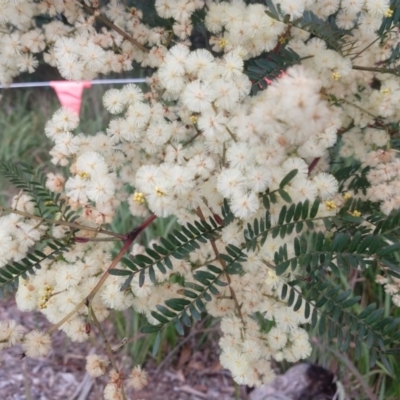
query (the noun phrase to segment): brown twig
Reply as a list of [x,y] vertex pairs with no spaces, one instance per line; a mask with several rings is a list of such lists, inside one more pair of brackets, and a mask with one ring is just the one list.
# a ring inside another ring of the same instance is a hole
[[379,118],[370,112],[359,106],[358,105],[348,101],[344,99],[341,99],[340,102],[345,103],[356,108],[360,111],[374,118],[374,120],[376,120]]
[[234,142],[237,143],[237,140],[233,132],[226,126],[226,129],[228,133],[231,137]]
[[75,235],[74,239],[76,243],[80,243],[95,242],[104,242],[117,241],[122,240],[119,238],[114,238],[116,237],[110,238],[88,238],[76,236]]
[[358,66],[354,65],[353,64],[352,69],[357,70],[373,72],[382,73],[389,73],[398,76],[400,75],[400,71],[396,69],[386,68],[367,67],[363,66]]
[[[244,326],[244,322],[243,317],[241,311],[241,307],[239,304],[238,300],[234,291],[232,287],[231,286],[231,280],[229,274],[225,271],[226,267],[226,263],[220,256],[215,241],[215,239],[210,239],[210,243],[216,256],[216,257],[224,270],[224,273],[226,277],[229,286],[229,290],[232,298],[234,302],[239,316]],[[201,220],[206,221],[204,214],[202,212],[200,207],[199,206],[196,210],[196,214],[198,215]]]
[[119,369],[117,365],[115,360],[114,355],[109,342],[100,324],[90,303],[88,305],[87,303],[89,317],[92,318],[94,324],[99,331],[100,335],[102,338],[104,342],[107,354],[110,360],[112,366],[119,374]]
[[124,245],[100,279],[92,290],[87,297],[80,302],[74,309],[64,317],[56,324],[51,328],[49,329],[47,333],[50,334],[60,327],[76,313],[80,308],[84,306],[89,302],[90,303],[109,275],[109,272],[116,267],[119,262],[128,250],[134,241],[142,231],[156,219],[156,215],[152,215],[138,227],[133,230],[127,234]]
[[183,146],[181,147],[185,147],[191,143],[198,137],[201,135],[201,131],[197,131],[197,132],[193,137],[189,139],[181,145]]
[[352,61],[362,54],[365,51],[370,47],[376,42],[381,39],[380,38],[378,35],[378,37],[365,47],[360,51],[357,53],[351,58],[349,59]]
[[161,370],[163,368],[176,352],[176,351],[186,343],[194,336],[200,333],[204,333],[208,332],[217,331],[220,329],[218,328],[203,328],[205,329],[201,329],[193,331],[175,346],[168,354],[159,365],[155,371],[154,376],[157,376],[158,374]]
[[138,227],[134,229],[134,230],[127,234],[127,238],[124,245],[120,251],[101,278],[95,287],[92,291],[87,298],[90,302],[93,299],[98,290],[103,284],[109,275],[109,271],[113,269],[117,265],[129,248],[133,242],[138,236],[144,230],[157,218],[155,214],[152,215]]
[[[114,355],[109,342],[100,324],[90,303],[86,304],[88,305],[89,314],[92,319],[94,324],[97,328],[104,342],[105,347],[107,354],[112,366],[119,375],[121,373],[120,372],[115,360]],[[121,392],[123,400],[126,400],[126,397],[123,384],[122,382],[121,387]]]
[[89,227],[82,225],[65,221],[59,220],[47,219],[31,214],[21,211],[10,208],[0,208],[0,213],[6,212],[15,214],[23,216],[23,217],[33,219],[53,225],[61,225],[70,227],[78,230],[94,232],[100,233],[111,236],[115,237],[121,240],[126,240],[126,235],[120,234],[110,231],[93,227]]
[[92,14],[104,24],[118,33],[123,37],[141,50],[147,53],[151,51],[133,38],[127,33],[99,13],[100,11],[87,5],[83,2],[80,2],[80,3],[84,9]]
[[314,159],[311,163],[308,168],[308,174],[310,174],[316,166],[318,163],[320,159],[320,157],[318,157]]

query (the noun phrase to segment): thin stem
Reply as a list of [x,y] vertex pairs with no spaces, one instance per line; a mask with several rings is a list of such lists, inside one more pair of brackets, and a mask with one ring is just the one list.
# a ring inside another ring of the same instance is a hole
[[311,163],[308,168],[308,174],[310,174],[316,166],[318,163],[320,159],[320,157],[318,157],[314,159]]
[[135,335],[129,339],[124,339],[117,345],[112,347],[112,349],[113,353],[117,352],[120,348],[128,344],[136,341],[147,336],[147,335],[143,333],[140,333]]
[[233,132],[227,127],[226,128],[226,129],[234,142],[237,143],[237,140]]
[[[120,374],[120,372],[115,360],[114,355],[109,342],[100,324],[90,303],[88,304],[89,314],[92,319],[94,324],[97,328],[104,342],[104,343],[108,357],[113,367],[118,374]],[[123,385],[123,381],[121,381],[121,388],[122,396],[123,400],[126,400],[126,397]]]
[[340,129],[337,131],[337,135],[342,135],[350,130],[354,127],[354,123],[352,123],[354,122],[350,123],[347,127]]
[[290,37],[292,26],[293,25],[289,23],[287,28],[285,32],[278,37],[277,45],[275,47],[272,51],[274,53],[278,53],[280,50],[282,46]]
[[115,370],[119,373],[119,369],[116,363],[113,352],[112,352],[110,344],[99,322],[91,305],[89,304],[88,306],[89,310],[89,314],[90,318],[92,318],[94,324],[97,328],[104,342],[108,356],[112,365]]
[[[216,257],[224,270],[224,273],[226,277],[229,286],[229,290],[232,298],[234,302],[239,316],[244,326],[244,320],[241,311],[241,306],[240,306],[236,295],[232,287],[231,286],[231,279],[228,273],[225,271],[226,267],[226,262],[221,258],[215,242],[215,239],[210,239],[210,242]],[[202,212],[200,207],[199,206],[196,210],[196,214],[198,215],[201,220],[206,221],[204,214]]]
[[47,219],[31,214],[21,211],[10,208],[0,208],[1,213],[6,212],[13,213],[28,218],[35,219],[39,221],[54,225],[61,225],[70,227],[75,229],[100,233],[107,235],[112,236],[121,240],[125,240],[127,235],[120,234],[107,230],[84,226],[79,224],[73,223],[66,221],[59,220]]
[[91,301],[94,297],[105,281],[109,275],[109,272],[116,267],[116,266],[128,249],[133,242],[127,240],[125,244],[100,279],[96,285],[85,299],[84,299],[69,313],[64,317],[56,324],[51,328],[49,329],[48,333],[50,334],[52,333],[61,326],[68,320],[77,312],[78,312],[80,308],[86,305],[87,301]]
[[375,119],[378,119],[378,117],[366,110],[359,106],[344,99],[341,99],[340,102],[345,103],[352,106],[356,108],[362,112],[368,115],[369,115]]
[[185,142],[183,143],[182,147],[185,147],[194,141],[197,137],[201,135],[201,131],[197,131],[197,133],[191,138]]
[[[353,61],[355,59],[379,40],[382,38],[378,36],[378,37],[360,51],[353,56],[350,60]],[[395,31],[397,28],[396,26],[395,30],[392,29],[385,33],[387,33],[387,34],[391,33],[395,33]]]
[[119,241],[122,239],[113,237],[114,238],[91,238],[79,237],[75,236],[74,238],[76,243],[80,243],[95,242],[106,242],[115,241]]
[[92,291],[87,297],[90,302],[94,297],[97,292],[103,284],[109,275],[109,271],[113,269],[117,265],[129,248],[133,242],[142,231],[156,219],[156,215],[152,214],[146,221],[127,235],[128,237],[124,245],[120,251],[101,278],[95,287]]
[[365,51],[369,48],[375,43],[379,40],[380,40],[380,37],[377,37],[377,38],[370,43],[370,44],[365,47],[360,51],[357,53],[351,58],[350,59],[352,62],[355,59]]
[[22,362],[22,368],[24,380],[25,396],[26,400],[32,400],[30,384],[30,380],[28,375],[27,360],[25,357]]
[[84,9],[92,14],[107,26],[112,29],[118,33],[127,40],[133,44],[141,50],[147,53],[151,51],[137,41],[124,31],[99,13],[100,11],[87,5],[83,2],[80,2]]
[[396,69],[386,68],[368,67],[362,66],[358,66],[354,65],[353,64],[352,69],[357,70],[367,71],[381,73],[388,73],[393,74],[398,76],[400,75],[400,71]]
[[161,370],[178,350],[194,336],[200,333],[206,333],[216,331],[220,330],[218,329],[220,328],[206,328],[197,330],[192,332],[176,345],[163,360],[159,365],[155,371],[153,376],[157,376],[158,374]]
[[165,47],[168,48],[170,44],[173,37],[173,31],[171,31],[168,36],[167,40],[165,44]]
[[126,235],[126,239],[124,245],[119,252],[105,272],[92,290],[87,297],[80,302],[76,307],[56,324],[51,328],[47,332],[49,335],[61,326],[78,311],[81,307],[85,306],[88,302],[90,303],[109,275],[109,272],[116,267],[119,262],[128,250],[134,241],[142,231],[156,219],[156,215],[152,215],[138,227],[133,230]]

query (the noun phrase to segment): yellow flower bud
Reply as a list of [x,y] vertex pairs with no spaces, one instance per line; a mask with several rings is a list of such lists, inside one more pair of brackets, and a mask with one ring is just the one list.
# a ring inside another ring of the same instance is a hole
[[393,10],[389,8],[390,9],[387,9],[384,15],[386,18],[389,18],[393,16]]
[[166,193],[165,193],[158,187],[155,188],[157,196],[160,197],[164,196]]
[[78,172],[78,176],[79,176],[83,179],[85,180],[89,178],[90,176],[88,173],[84,172]]
[[223,49],[228,43],[226,39],[225,38],[221,38],[218,43],[220,48]]

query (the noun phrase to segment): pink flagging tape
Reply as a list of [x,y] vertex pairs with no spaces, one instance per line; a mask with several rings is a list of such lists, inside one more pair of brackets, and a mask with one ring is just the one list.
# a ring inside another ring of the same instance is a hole
[[74,110],[79,115],[82,101],[83,88],[91,88],[91,82],[89,81],[76,82],[64,81],[51,81],[50,85],[55,91],[62,106]]
[[52,87],[55,91],[62,106],[72,109],[79,114],[81,106],[82,100],[83,89],[91,87],[91,85],[104,84],[123,84],[134,83],[138,84],[147,82],[145,78],[126,78],[124,79],[109,79],[86,81],[79,82],[67,81],[30,82],[14,83],[6,86],[0,85],[0,89],[19,88],[44,87]]

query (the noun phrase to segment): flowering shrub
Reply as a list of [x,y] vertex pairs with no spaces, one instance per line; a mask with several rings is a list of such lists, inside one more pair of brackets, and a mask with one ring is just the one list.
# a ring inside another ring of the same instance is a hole
[[[66,80],[94,79],[97,75],[131,70],[134,62],[154,70],[145,93],[135,84],[107,91],[103,99],[105,108],[114,116],[106,130],[93,135],[77,132],[79,117],[72,111],[61,107],[47,124],[44,133],[55,143],[50,155],[54,167],[68,167],[69,173],[37,171],[24,163],[2,165],[3,174],[21,191],[0,219],[0,286],[16,285],[16,301],[21,311],[40,310],[54,326],[46,333],[34,331],[27,334],[11,320],[0,325],[0,344],[4,348],[21,342],[26,357],[45,356],[51,346],[49,334],[59,328],[77,343],[87,339],[89,322],[100,328],[110,309],[123,310],[130,308],[146,315],[149,323],[142,332],[159,333],[172,322],[180,334],[204,313],[221,319],[221,364],[230,370],[237,383],[255,386],[272,380],[271,359],[293,362],[311,355],[307,329],[318,326],[318,333],[337,337],[340,348],[346,352],[352,340],[356,356],[361,350],[361,342],[367,342],[373,364],[378,357],[391,370],[384,351],[399,345],[398,321],[371,304],[359,309],[360,297],[342,289],[340,278],[355,269],[360,275],[370,269],[396,306],[400,306],[399,242],[400,226],[400,172],[398,132],[400,105],[399,32],[400,4],[386,0],[280,0],[247,4],[241,0],[223,1],[155,0],[155,10],[167,26],[147,26],[142,11],[115,1],[47,1],[0,0],[0,81],[5,85],[21,72],[33,72],[41,60],[57,68]],[[95,377],[105,373],[111,360],[110,382],[103,393],[106,399],[124,398],[123,377],[111,356],[88,356],[87,371]],[[155,219],[174,215],[182,228],[144,248],[131,243]],[[119,207],[125,203],[133,216],[146,218],[144,223],[125,235],[107,230]],[[192,49],[193,25],[204,25],[207,41],[204,48]],[[146,373],[136,366],[128,383],[138,389],[146,383]],[[115,241],[124,243],[117,256],[112,257]]]

